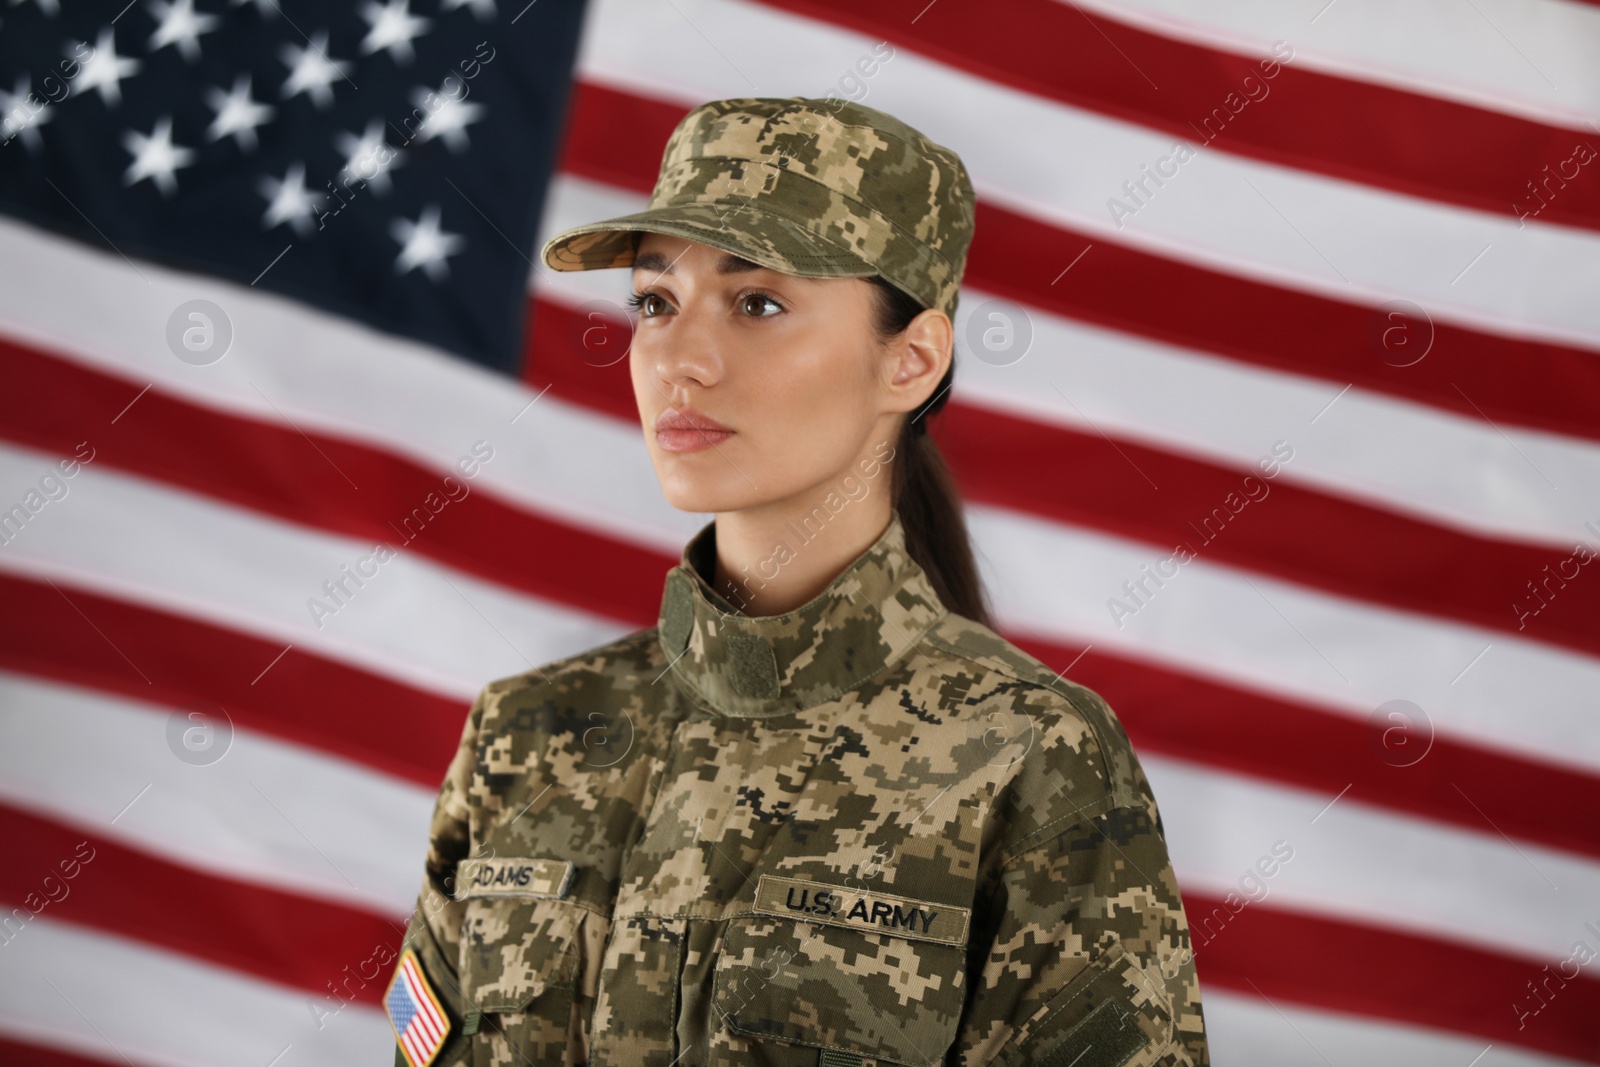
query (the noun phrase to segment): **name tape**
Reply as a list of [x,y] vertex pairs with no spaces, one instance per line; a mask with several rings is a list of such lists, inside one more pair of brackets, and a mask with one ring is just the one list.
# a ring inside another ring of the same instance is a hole
[[862,892],[838,885],[762,874],[758,882],[753,910],[758,913],[810,922],[822,922],[867,932],[892,934],[908,938],[960,945],[966,943],[971,912],[969,908],[950,906],[888,894]]
[[464,860],[457,865],[456,900],[478,897],[517,897],[561,899],[565,896],[577,871],[573,862],[544,858],[489,858]]

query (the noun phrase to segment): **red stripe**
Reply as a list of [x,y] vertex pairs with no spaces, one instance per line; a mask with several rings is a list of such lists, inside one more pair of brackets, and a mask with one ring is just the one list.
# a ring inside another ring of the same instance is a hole
[[[1513,606],[1527,598],[1527,585],[1565,557],[1560,553],[1452,530],[1283,482],[1210,544],[1196,544],[1195,524],[1240,488],[1240,472],[1154,449],[999,415],[954,403],[938,432],[973,498],[1144,540],[1167,554],[1181,539],[1209,557],[1353,596],[1595,653],[1600,650],[1600,584],[1571,583],[1523,629]],[[321,434],[315,443],[365,488],[354,495],[332,465],[295,460],[311,446],[295,429],[222,414],[151,389],[100,445],[97,460],[335,532],[395,541],[394,521],[438,486],[437,477],[388,452]],[[407,545],[417,552],[541,597],[624,618],[653,619],[661,573],[674,562],[531,514],[479,492],[453,504]],[[0,436],[67,453],[78,443],[70,428],[113,416],[126,405],[131,383],[13,345],[0,345],[17,400],[0,409]],[[548,375],[560,395],[635,422],[638,418],[624,364],[596,370],[574,355],[578,321],[564,306],[541,303],[530,331],[530,375]],[[592,562],[593,582],[576,594],[555,568],[537,566],[542,557]],[[1034,472],[1009,461],[1018,454],[1058,456],[1063,461]],[[1130,458],[1164,489],[1145,493],[1128,471]]]
[[[1437,798],[1427,800],[1428,785],[1446,781],[1472,781],[1479,806],[1492,810],[1507,833],[1571,847],[1550,835],[1593,833],[1582,814],[1600,809],[1597,782],[1438,740],[1423,763],[1401,771],[1377,764],[1361,725],[1162,671],[1093,654],[1078,661],[1072,677],[1112,696],[1137,746],[1305,784],[1309,771],[1331,796],[1346,773],[1356,778],[1351,796],[1437,816]],[[81,873],[56,914],[320,993],[354,960],[359,965],[392,927],[364,913],[175,867],[112,843],[96,841],[97,857]],[[25,812],[4,811],[12,847],[1,892],[16,904],[35,888],[28,875],[44,877],[82,836]],[[1340,969],[1349,938],[1325,938],[1315,929],[1297,937],[1274,933],[1274,946],[1314,944],[1319,961],[1308,965],[1306,949],[1295,952],[1299,968],[1327,978],[1280,988],[1256,979],[1267,994],[1352,1010],[1362,1009],[1363,987]],[[1386,1008],[1381,1014],[1480,1032],[1466,1019],[1443,1018],[1440,1005],[1427,1001]],[[1447,974],[1475,984],[1480,979],[1452,956]],[[377,1000],[381,984],[375,980],[349,991],[363,999]],[[1476,828],[1477,813],[1461,810],[1444,816]],[[1410,958],[1407,967],[1433,975],[1433,959]],[[1033,646],[1028,652],[1065,663],[1064,652]],[[1207,980],[1230,981],[1226,969],[1207,973]],[[1551,808],[1538,798],[1562,795],[1564,804]],[[106,875],[97,893],[89,874]],[[1259,975],[1252,963],[1234,974]],[[282,931],[295,930],[296,940],[286,944]]]
[[[111,421],[144,386],[0,338],[0,363],[9,387],[0,396],[0,437],[41,449],[71,452],[82,438],[75,428],[92,424],[112,427],[95,438],[96,463],[128,470],[301,525],[392,545],[545,599],[557,599],[568,586],[561,569],[544,565],[551,558],[588,571],[580,606],[619,618],[637,615],[641,604],[658,602],[662,574],[677,560],[661,555],[644,556],[620,541],[544,518],[470,486],[468,495],[431,517],[422,503],[430,493],[440,494],[443,471],[433,471],[387,450],[322,432],[302,434],[287,422],[258,419],[194,404],[152,387],[122,419]],[[419,509],[425,514],[419,531],[402,523]]]
[[[178,865],[21,809],[0,803],[0,816],[6,827],[7,861],[0,865],[0,900],[10,909],[40,907],[38,915],[103,930],[311,993],[323,1013],[337,1012],[346,999],[378,1005],[394,963],[404,931],[403,919],[392,920],[340,903],[311,898]],[[62,876],[74,868],[61,866],[86,838],[94,854],[69,880]],[[44,903],[44,880],[53,875],[67,892],[58,902]],[[25,923],[13,937],[20,940],[34,934]]]
[[[1258,57],[1243,57],[1127,25],[1054,0],[987,0],[981,12],[961,4],[927,4],[925,0],[887,0],[866,6],[845,0],[764,0],[767,4],[859,30],[996,83],[1173,134],[1187,143],[1514,218],[1513,204],[1540,205],[1525,184],[1572,156],[1580,141],[1600,148],[1594,135],[1433,96],[1304,68],[1291,60],[1267,80],[1261,77],[1265,46]],[[1600,181],[1574,162],[1575,177],[1557,187],[1538,219],[1600,230]],[[1249,101],[1242,81],[1252,75],[1257,101]],[[1233,93],[1237,116],[1224,102]]]
[[[423,1015],[420,1007],[416,1007],[403,1035],[403,1039],[407,1042],[414,1055],[425,1058],[427,1054],[427,1049],[432,1040],[432,1035],[428,1022]],[[415,985],[406,970],[402,969],[402,980],[415,1005],[417,1000]]]
[[[1527,585],[1571,553],[1467,533],[1311,489],[1282,478],[1243,485],[1244,472],[1135,443],[1033,422],[952,400],[932,430],[970,499],[1149,543],[1152,567],[1184,543],[1201,559],[1244,567],[1333,592],[1600,655],[1600,581],[1567,583],[1531,620],[1511,608],[1528,597]],[[638,422],[627,363],[597,369],[575,355],[580,319],[564,306],[541,301],[530,334],[526,376],[560,396]],[[1245,503],[1235,520],[1223,503],[1231,495]],[[1049,456],[1050,463],[1018,464],[1017,456]],[[1103,597],[1123,595],[1109,586]],[[1248,503],[1247,491],[1261,498]]]
[[107,1064],[125,1065],[129,1062],[116,1050],[107,1045],[104,1059],[92,1059],[52,1047],[30,1043],[15,1037],[0,1036],[0,1063],[38,1067],[107,1067]]
[[[1491,835],[1501,830],[1514,839],[1534,842],[1600,859],[1600,777],[1522,757],[1504,750],[1436,736],[1420,761],[1402,768],[1384,760],[1378,742],[1382,732],[1361,719],[1174,670],[1155,662],[1126,658],[1094,646],[1087,654],[1034,638],[1007,633],[1010,641],[1058,671],[1070,667],[1069,678],[1103,695],[1124,724],[1137,751],[1159,753],[1333,797],[1349,787],[1350,799]],[[1467,783],[1471,802],[1451,783]],[[1428,734],[1419,731],[1415,739],[1425,744]]]
[[419,966],[413,958],[408,957],[404,960],[402,967],[407,984],[418,1007],[418,1016],[425,1025],[424,1031],[431,1045],[443,1034],[443,1025],[433,1007],[425,987],[426,983],[421,975]]
[[[1600,778],[1497,750],[1438,737],[1420,765],[1399,769],[1380,761],[1366,723],[1313,706],[1216,682],[1153,662],[1123,658],[1097,649],[1087,655],[1023,635],[1007,634],[1016,644],[1058,670],[1072,665],[1071,678],[1100,692],[1113,704],[1140,748],[1333,795],[1350,783],[1353,798],[1480,831],[1484,823],[1450,782],[1473,782],[1475,799],[1509,835],[1600,858],[1600,832],[1589,813],[1600,810]],[[195,699],[221,702],[239,726],[263,730],[435,786],[453,752],[464,709],[444,702],[429,710],[418,710],[415,690],[308,655],[300,668],[260,695],[239,686],[245,666],[266,662],[272,646],[233,632],[64,585],[72,604],[48,586],[0,574],[0,663],[15,669],[180,707]],[[156,681],[155,691],[132,675],[126,663],[73,608],[74,603]],[[413,743],[432,724],[427,744]],[[405,729],[382,729],[400,720]]]
[[283,645],[216,625],[62,584],[38,582],[0,571],[0,666],[175,708],[223,708],[236,726],[263,731],[435,788],[454,753],[467,706],[297,648],[281,656]]
[[423,1012],[419,1011],[414,1018],[408,1030],[425,1056],[430,1055],[442,1042],[442,1036],[437,1030],[433,1022]]
[[[1202,983],[1253,991],[1246,979],[1269,998],[1481,1034],[1492,1039],[1594,1061],[1594,1019],[1600,1019],[1600,986],[1587,978],[1569,984],[1526,1032],[1517,1032],[1507,1006],[1525,995],[1524,983],[1543,974],[1537,965],[1433,938],[1252,903],[1236,913],[1224,901],[1186,892],[1185,905],[1195,937]],[[327,985],[345,980],[340,992],[364,1003],[379,1003],[386,982],[384,967],[368,965],[377,947],[398,953],[402,928],[364,912],[178,867],[112,842],[94,839],[95,856],[67,883],[69,895],[44,909],[52,918],[100,929],[318,994],[326,1011],[338,1006]],[[17,907],[85,836],[80,831],[1,805],[8,828],[8,863],[0,867],[0,899]],[[1222,920],[1205,921],[1219,907],[1226,909]]]
[[[180,707],[192,699],[221,703],[240,722],[435,786],[453,752],[464,708],[294,649],[253,686],[246,685],[282,650],[270,642],[77,589],[65,588],[72,601],[157,684],[153,691],[50,585],[0,575],[0,660],[16,668]],[[1319,748],[1304,748],[1298,732],[1338,723],[1349,753],[1366,752],[1360,727],[1287,701],[1244,694],[1143,664],[1125,664],[1106,681],[1105,694],[1119,708],[1152,686],[1162,691],[1145,702],[1155,715],[1163,708],[1190,708],[1193,693],[1209,693],[1220,722],[1229,715],[1249,724],[1232,731],[1231,737],[1277,737],[1279,743],[1242,761],[1212,735],[1192,739],[1180,728],[1185,724],[1167,720],[1166,728],[1180,738],[1165,749],[1272,778],[1323,790],[1331,781]],[[1600,830],[1576,814],[1600,809],[1600,799],[1589,778],[1523,758],[1484,751],[1461,765],[1454,780],[1492,782],[1496,801],[1489,808],[1511,834],[1588,854],[1600,854]],[[573,530],[561,539],[574,545],[561,568],[545,568],[541,583],[554,601],[586,607],[591,576],[617,571],[651,576],[633,581],[626,608],[612,616],[642,627],[654,623],[660,576],[675,561],[632,546],[617,547]],[[1459,824],[1480,828],[1433,757],[1415,774],[1381,776],[1360,786],[1371,801]],[[163,423],[175,438],[162,446],[170,456],[228,449],[228,426],[202,423],[208,436],[187,437],[181,408]],[[1023,442],[1008,454],[1072,455],[1081,445],[1092,456],[1096,443]],[[627,401],[616,381],[591,377],[582,387],[620,412]],[[1203,464],[1161,474],[1159,481],[1177,493],[1189,477],[1215,477]],[[1463,543],[1458,534],[1407,553],[1420,570],[1434,549]],[[1553,782],[1592,805],[1548,804]],[[1269,506],[1288,498],[1262,500],[1262,514],[1241,516],[1241,526],[1226,533],[1260,535],[1242,524],[1243,518],[1272,520]],[[1298,548],[1279,547],[1278,567],[1299,566]],[[260,483],[242,459],[230,482]],[[95,462],[115,463],[120,444],[114,438]],[[276,506],[281,515],[299,511],[298,500],[285,496]],[[1042,503],[1036,506],[1067,521],[1089,521]],[[1072,493],[1077,500],[1115,499],[1120,493]],[[1456,579],[1470,586],[1473,567],[1458,564]],[[519,548],[487,561],[521,560]],[[167,402],[153,390],[139,404]],[[958,468],[968,462],[959,450],[951,450]],[[1361,536],[1359,528],[1350,539],[1357,543],[1379,543]],[[1054,657],[1064,667],[1077,650]],[[71,379],[54,383],[69,396]],[[1005,462],[986,468],[998,476]]]
[[[1134,443],[1041,424],[953,402],[934,433],[970,499],[1060,521],[1100,529],[1152,545],[1151,566],[1185,545],[1200,559],[1243,567],[1334,593],[1600,655],[1600,581],[1565,581],[1544,607],[1529,598],[1526,583],[1539,581],[1572,553],[1468,533],[1317,491],[1284,478],[1262,480],[1259,471],[1235,470]],[[1013,459],[1022,456],[1051,456],[1051,462],[1024,466]],[[1512,608],[1525,600],[1538,612],[1531,616]],[[1107,588],[1103,596],[1128,598],[1119,589]],[[1236,515],[1223,502],[1231,497],[1240,509]]]
[[[1224,986],[1270,1004],[1287,1002],[1444,1029],[1592,1063],[1600,1063],[1600,986],[1591,964],[1560,985],[1553,981],[1543,1009],[1521,1018],[1515,1006],[1529,1013],[1541,1003],[1530,995],[1527,983],[1541,984],[1557,969],[1449,941],[1284,909],[1271,903],[1271,879],[1257,879],[1268,895],[1259,903],[1246,903],[1242,890],[1231,902],[1184,892],[1185,910],[1192,932],[1210,917],[1212,937],[1194,937],[1203,1001],[1205,988]],[[1593,949],[1600,948],[1600,936],[1587,931],[1573,931]]]
[[1422,344],[1431,330],[1431,346],[1419,362],[1400,368],[1383,360],[1373,338],[1390,322],[1382,310],[1223,273],[1123,246],[1087,232],[1042,223],[980,200],[965,280],[978,288],[1046,312],[1209,355],[1358,388],[1437,408],[1479,423],[1486,419],[1565,434],[1591,441],[1600,440],[1600,353],[1571,346],[1499,335],[1441,321],[1415,320],[1407,324]]
[[[1432,323],[1432,349],[1408,368],[1389,365],[1373,345],[1374,328],[1388,324],[1378,309],[1262,283],[1122,246],[1103,237],[1016,214],[981,200],[964,280],[970,285],[1039,310],[1207,354],[1392,395],[1460,415],[1600,440],[1600,357],[1593,351],[1552,343],[1506,337],[1446,323]],[[685,108],[579,82],[562,162],[564,172],[647,194],[655,180],[662,148]],[[616,129],[629,129],[630,137],[614,137]]]
[[417,1007],[409,1031],[414,1028],[420,1041],[419,1047],[425,1055],[430,1055],[442,1039],[442,1027],[432,1012],[414,963],[408,959],[402,967],[403,978]]
[[399,1037],[406,1047],[412,1063],[418,1067],[428,1062],[428,1056],[417,1043],[417,1036],[413,1025],[408,1025],[405,1031]]
[[[1020,640],[1025,650],[1062,667],[1076,658],[1071,677],[1110,696],[1140,751],[1160,751],[1335,794],[1351,779],[1350,797],[1448,820],[1482,831],[1481,817],[1444,784],[1450,781],[1472,781],[1475,799],[1509,835],[1599,855],[1587,813],[1600,809],[1600,781],[1436,739],[1427,757],[1415,767],[1398,769],[1381,764],[1372,753],[1369,732],[1358,722],[1093,652],[1081,659],[1062,650]],[[82,873],[102,875],[115,894],[96,900],[93,881],[80,877],[58,914],[271,978],[313,987],[339,977],[345,964],[368,955],[385,924],[359,912],[346,919],[368,931],[335,947],[342,923],[309,930],[301,915],[323,916],[343,909],[183,870],[109,843],[96,841],[97,855]],[[1347,1010],[1365,1010],[1361,984],[1339,970],[1347,939],[1321,944],[1317,937],[1274,934],[1274,946],[1292,945],[1298,971],[1325,970],[1307,961],[1310,946],[1333,966],[1314,988],[1271,986],[1250,963],[1233,974],[1207,969],[1206,981],[1239,984],[1238,974],[1252,976],[1267,994]],[[3,811],[13,845],[2,892],[14,903],[35,888],[28,875],[43,876],[82,836],[25,812]],[[1376,1014],[1481,1032],[1463,1020],[1441,1019],[1439,1005],[1423,1002]],[[1452,957],[1448,974],[1471,984],[1481,980]],[[1405,965],[1432,975],[1432,960],[1410,959]],[[1440,811],[1440,797],[1455,800],[1456,811]],[[355,994],[376,1000],[377,982]],[[296,943],[284,944],[283,929],[297,930]],[[1208,965],[1214,954],[1207,945],[1201,962]],[[1543,802],[1550,795],[1564,798],[1559,806]]]

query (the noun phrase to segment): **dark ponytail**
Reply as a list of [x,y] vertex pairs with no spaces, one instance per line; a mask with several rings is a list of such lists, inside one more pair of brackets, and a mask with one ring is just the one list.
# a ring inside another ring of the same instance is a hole
[[[955,366],[954,358],[929,401],[907,416],[896,444],[891,479],[891,506],[900,516],[910,554],[926,572],[946,609],[993,628],[969,539],[959,491],[935,440],[927,434],[928,419],[943,408],[950,394]],[[884,343],[903,332],[924,307],[914,298],[876,275],[867,278],[876,288],[875,328]]]

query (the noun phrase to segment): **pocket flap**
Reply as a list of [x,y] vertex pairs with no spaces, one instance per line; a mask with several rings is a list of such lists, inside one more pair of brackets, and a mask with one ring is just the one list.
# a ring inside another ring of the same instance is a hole
[[460,976],[468,1010],[483,1012],[517,1012],[526,1010],[530,1002],[550,988],[573,988],[578,955],[573,946],[585,909],[566,901],[495,896],[472,898],[466,901],[461,951]]
[[765,917],[757,914],[730,919],[715,977],[714,1003],[727,1028],[746,1037],[845,1051],[889,1063],[926,1067],[940,1063],[955,1039],[965,994],[965,947],[821,923]]

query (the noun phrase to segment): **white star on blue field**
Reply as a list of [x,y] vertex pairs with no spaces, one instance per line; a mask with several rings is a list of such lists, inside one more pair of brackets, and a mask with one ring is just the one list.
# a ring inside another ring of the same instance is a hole
[[215,274],[297,299],[486,364],[510,368],[520,360],[535,236],[568,105],[584,0],[508,5],[485,0],[147,0],[9,0],[0,37],[0,151],[12,153],[0,172],[0,211],[70,234],[101,248]]

